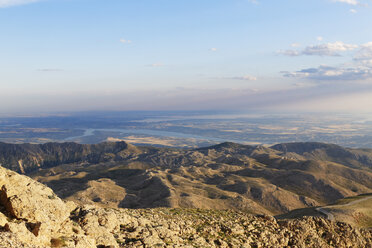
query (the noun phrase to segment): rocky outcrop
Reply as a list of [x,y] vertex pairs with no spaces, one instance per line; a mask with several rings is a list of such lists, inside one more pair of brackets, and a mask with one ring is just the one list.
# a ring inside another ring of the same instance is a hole
[[101,208],[94,206],[77,206],[70,202],[64,202],[53,193],[51,189],[27,177],[0,167],[0,247],[72,247],[88,248],[103,247],[258,247],[372,247],[372,231],[354,228],[347,224],[311,217],[297,220],[283,221],[278,221],[273,217],[265,215],[257,216],[244,213],[225,210],[173,209],[166,208],[148,209],[119,209]]
[[[41,245],[50,245],[51,237],[59,237],[59,227],[67,224],[70,215],[70,211],[75,208],[74,203],[66,203],[56,196],[52,190],[44,185],[24,176],[18,174],[9,170],[0,167],[0,202],[3,208],[4,212],[0,222],[4,227],[4,229],[20,237],[20,239],[29,243],[33,243]],[[11,221],[6,221],[5,215]]]

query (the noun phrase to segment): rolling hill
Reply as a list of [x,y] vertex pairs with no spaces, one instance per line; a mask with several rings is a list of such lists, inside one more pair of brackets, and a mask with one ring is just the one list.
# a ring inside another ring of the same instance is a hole
[[233,143],[224,143],[214,146],[196,149],[180,149],[145,147],[136,147],[123,142],[83,145],[72,143],[52,143],[40,145],[23,144],[19,145],[1,143],[0,148],[0,163],[5,167],[28,175],[52,188],[62,198],[72,200],[79,203],[114,207],[137,208],[172,207],[214,209],[231,209],[260,214],[281,214],[295,209],[326,205],[344,198],[372,192],[372,173],[370,159],[372,155],[372,150],[343,148],[335,145],[319,143],[299,143],[281,144],[271,147],[242,145]]
[[306,216],[321,217],[325,217],[330,220],[344,222],[356,226],[366,228],[372,228],[372,194],[363,194],[357,196],[351,197],[347,197],[337,201],[335,203],[320,207],[314,207],[301,209],[297,209],[281,215],[275,216],[279,219],[294,219],[301,218]]

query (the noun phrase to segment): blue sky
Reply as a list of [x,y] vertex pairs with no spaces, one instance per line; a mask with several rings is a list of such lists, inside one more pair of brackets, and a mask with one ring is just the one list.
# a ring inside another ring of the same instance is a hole
[[92,110],[161,110],[230,109],[246,111],[262,109],[268,110],[309,111],[368,111],[372,104],[372,0],[366,0],[256,0],[59,0],[0,0],[0,113],[71,111]]

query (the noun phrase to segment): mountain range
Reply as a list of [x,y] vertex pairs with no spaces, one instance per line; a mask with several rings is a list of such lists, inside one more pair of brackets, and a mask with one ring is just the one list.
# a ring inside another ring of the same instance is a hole
[[22,144],[0,144],[0,162],[3,167],[28,175],[52,188],[59,197],[79,203],[124,208],[153,208],[158,207],[219,209],[229,209],[258,214],[280,215],[296,209],[327,205],[344,198],[372,192],[372,149],[351,149],[331,144],[317,143],[292,143],[280,144],[269,147],[243,145],[229,142],[209,147],[194,149],[182,149],[133,146],[124,142],[108,142],[92,145],[87,145],[72,143]]

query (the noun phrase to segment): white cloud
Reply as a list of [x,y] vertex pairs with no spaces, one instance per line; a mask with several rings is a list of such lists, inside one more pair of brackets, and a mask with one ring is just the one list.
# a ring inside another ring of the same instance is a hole
[[360,46],[360,48],[356,53],[354,56],[354,61],[362,65],[372,67],[372,42],[370,42]]
[[324,38],[320,36],[318,36],[317,39],[319,41],[323,41]]
[[294,50],[279,50],[277,53],[282,55],[289,56],[293,57],[302,55],[300,51]]
[[357,80],[372,79],[372,68],[364,66],[360,66],[356,65],[347,67],[347,66],[334,67],[322,65],[316,68],[309,68],[294,72],[281,72],[285,77],[304,78],[308,78],[308,79],[324,81],[329,80]]
[[32,3],[39,2],[42,0],[0,0],[0,8],[4,8],[14,6],[27,4]]
[[350,13],[355,14],[357,13],[357,10],[355,9],[350,9]]
[[215,48],[210,48],[209,50],[213,52],[215,52],[219,49]]
[[347,44],[339,41],[338,42],[322,44],[318,45],[312,45],[308,46],[302,50],[298,51],[299,50],[282,50],[278,51],[278,53],[283,55],[290,56],[298,56],[303,55],[312,56],[316,55],[317,56],[340,56],[340,52],[344,52],[353,50],[357,48],[359,46],[351,44]]
[[299,43],[293,43],[292,42],[291,47],[299,47],[302,45]]
[[358,46],[357,45],[347,44],[338,41],[338,42],[333,43],[329,43],[318,45],[309,46],[304,49],[302,53],[302,54],[307,55],[331,56],[339,56],[339,52],[343,52],[352,50],[357,48]]
[[[367,7],[369,6],[368,2],[370,1],[366,0],[332,0],[333,2],[344,3],[349,5],[363,7]],[[353,10],[355,9],[352,9],[352,13],[354,13]]]
[[129,44],[133,42],[131,40],[123,39],[124,38],[120,39],[120,42],[125,44]]
[[246,75],[242,76],[238,76],[225,78],[228,79],[238,80],[249,81],[256,81],[257,79],[258,78],[250,75]]
[[[284,77],[305,78],[315,80],[359,80],[372,79],[372,42],[369,42],[362,45],[360,45],[358,50],[354,53],[352,61],[348,63],[337,66],[330,66],[322,65],[318,67],[304,69],[297,71],[292,72],[286,71],[281,72]],[[343,49],[354,49],[355,46],[348,46]]]
[[357,0],[333,0],[333,2],[337,2],[344,3],[352,5],[358,5],[359,3],[359,1]]

